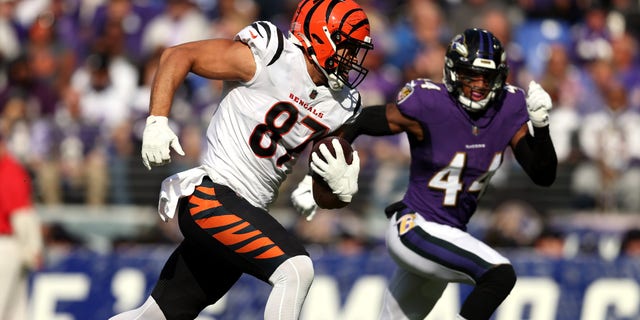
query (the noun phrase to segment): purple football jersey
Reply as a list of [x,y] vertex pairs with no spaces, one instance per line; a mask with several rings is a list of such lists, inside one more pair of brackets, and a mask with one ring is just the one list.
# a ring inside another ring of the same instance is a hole
[[410,180],[403,202],[428,220],[466,230],[466,225],[476,209],[478,200],[488,185],[489,180],[502,162],[503,154],[515,133],[528,121],[524,90],[508,85],[502,103],[492,105],[482,116],[473,119],[447,91],[444,85],[424,79],[418,79],[410,82],[399,92],[397,102],[399,110],[406,116],[410,117],[421,123],[424,131],[424,138],[422,142],[409,135],[411,157]]

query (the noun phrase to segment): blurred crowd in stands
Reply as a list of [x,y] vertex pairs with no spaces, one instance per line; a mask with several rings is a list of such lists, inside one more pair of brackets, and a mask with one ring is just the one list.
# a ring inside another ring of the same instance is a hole
[[[152,79],[162,49],[175,44],[213,37],[233,37],[238,30],[256,20],[270,20],[286,32],[296,0],[0,0],[0,129],[7,138],[11,152],[26,166],[34,180],[34,201],[41,205],[78,204],[97,206],[125,204],[156,206],[159,183],[168,175],[198,164],[203,142],[201,133],[219,99],[221,83],[190,75],[176,97],[170,120],[187,155],[173,157],[172,164],[147,171],[142,165],[139,152]],[[487,236],[498,244],[534,246],[540,235],[551,238],[561,232],[545,226],[545,216],[552,212],[588,211],[640,214],[640,0],[503,0],[360,0],[370,19],[375,48],[365,60],[370,73],[359,88],[366,106],[394,100],[398,89],[409,79],[420,77],[441,81],[445,49],[452,36],[470,27],[486,28],[495,34],[507,49],[510,69],[508,83],[524,88],[534,78],[550,93],[554,101],[550,127],[560,163],[557,183],[550,189],[537,188],[527,181],[509,155],[492,181],[493,187],[481,202],[483,208],[495,213],[493,228],[487,228]],[[309,242],[322,243],[338,238],[347,251],[364,245],[373,230],[381,236],[384,223],[383,207],[401,197],[406,184],[409,157],[405,135],[384,138],[360,137],[355,143],[361,159],[360,191],[351,205],[343,210],[318,214],[313,222],[292,223]],[[284,184],[275,206],[292,213],[289,195],[306,170],[299,170]],[[511,241],[494,229],[503,212],[510,214],[502,222],[513,225],[521,234]]]

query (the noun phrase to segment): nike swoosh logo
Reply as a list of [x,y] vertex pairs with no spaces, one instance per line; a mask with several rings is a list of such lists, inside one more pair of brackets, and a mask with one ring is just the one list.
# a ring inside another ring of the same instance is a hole
[[256,36],[251,30],[250,33],[250,34],[253,39],[257,38],[257,34]]

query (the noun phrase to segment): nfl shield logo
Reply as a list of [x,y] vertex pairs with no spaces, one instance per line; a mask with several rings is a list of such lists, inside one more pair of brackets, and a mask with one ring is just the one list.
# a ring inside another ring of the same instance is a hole
[[413,87],[409,85],[405,85],[399,92],[397,96],[397,104],[399,104],[401,103],[408,97],[413,93]]

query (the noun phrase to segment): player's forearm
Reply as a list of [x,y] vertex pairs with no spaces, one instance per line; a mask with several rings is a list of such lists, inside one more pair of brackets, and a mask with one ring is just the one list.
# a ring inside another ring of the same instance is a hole
[[360,114],[353,123],[346,125],[342,127],[340,135],[351,143],[360,135],[381,136],[390,135],[394,134],[389,126],[386,114],[386,107],[383,105],[378,105],[376,106],[371,106],[364,108]]
[[555,181],[558,161],[553,143],[549,134],[549,126],[540,128],[534,128],[535,137],[528,134],[519,141],[514,150],[515,155],[517,160],[534,183],[543,186],[550,186]]

